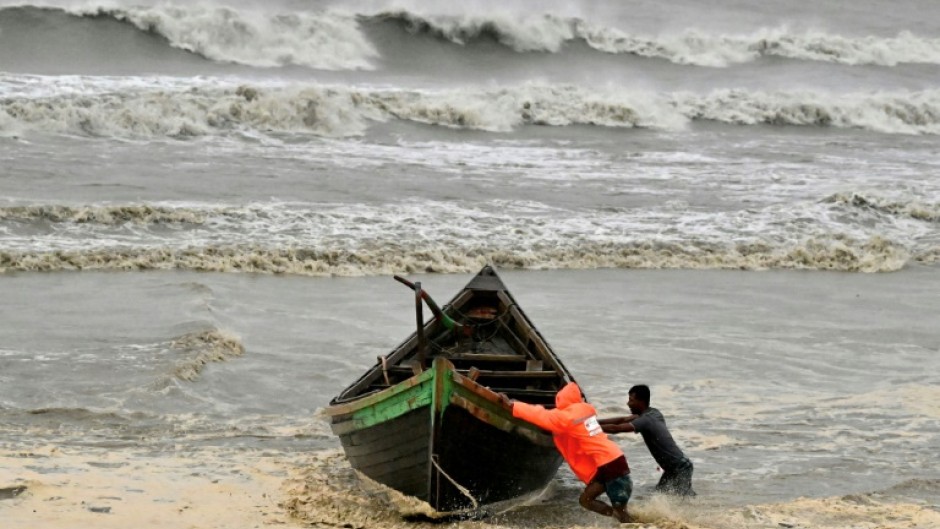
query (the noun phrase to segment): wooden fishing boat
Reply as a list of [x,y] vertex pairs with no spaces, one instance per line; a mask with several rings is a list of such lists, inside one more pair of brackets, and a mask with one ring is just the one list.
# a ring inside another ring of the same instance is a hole
[[[519,306],[493,268],[487,265],[448,303],[440,309],[419,284],[395,277],[415,291],[416,331],[335,398],[325,411],[352,467],[379,483],[425,501],[440,513],[476,509],[486,504],[514,498],[542,489],[552,479],[562,461],[548,432],[512,417],[511,410],[499,400],[498,392],[519,400],[554,407],[554,394],[573,378]],[[422,301],[432,310],[434,318],[424,323]]]

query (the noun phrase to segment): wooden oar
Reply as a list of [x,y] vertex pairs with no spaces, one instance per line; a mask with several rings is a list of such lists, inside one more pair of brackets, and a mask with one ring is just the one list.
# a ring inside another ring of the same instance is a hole
[[451,330],[457,327],[463,327],[463,325],[456,322],[444,313],[434,301],[427,293],[426,291],[420,289],[420,283],[413,283],[397,275],[393,275],[394,279],[414,290],[419,297],[429,306],[435,318],[439,319],[447,330]]

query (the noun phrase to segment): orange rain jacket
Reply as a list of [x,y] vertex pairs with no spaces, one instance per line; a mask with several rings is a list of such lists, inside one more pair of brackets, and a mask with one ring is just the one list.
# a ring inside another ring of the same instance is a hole
[[576,476],[584,483],[590,483],[597,472],[598,467],[611,462],[624,454],[620,447],[608,438],[597,421],[595,408],[582,400],[580,389],[576,383],[570,381],[556,395],[556,408],[550,411],[542,406],[514,401],[512,410],[513,416],[524,420],[551,432],[555,445]]

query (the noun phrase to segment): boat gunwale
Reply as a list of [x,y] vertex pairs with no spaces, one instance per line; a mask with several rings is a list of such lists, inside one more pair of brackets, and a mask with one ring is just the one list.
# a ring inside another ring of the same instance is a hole
[[[551,434],[525,421],[513,417],[511,408],[502,403],[498,394],[491,389],[457,372],[452,363],[442,358],[447,365],[441,370],[429,369],[384,390],[347,403],[330,406],[324,410],[325,414],[331,417],[333,426],[355,421],[355,414],[408,391],[440,376],[445,376],[451,379],[453,392],[449,395],[444,406],[455,405],[465,410],[483,423],[504,431],[518,434],[537,444],[548,446],[552,444]],[[354,424],[344,429],[344,434],[376,426],[372,424],[359,428]],[[427,391],[435,392],[442,383],[432,382],[428,387]],[[387,420],[393,420],[398,417],[393,417]]]
[[[458,310],[479,294],[495,292],[499,301],[505,304],[514,321],[522,325],[533,340],[536,351],[532,359],[539,356],[564,383],[573,381],[573,377],[541,333],[528,317],[492,266],[487,265],[470,280],[443,308],[445,314],[449,309]],[[363,400],[372,403],[380,401],[387,397],[386,392],[399,384],[378,391],[364,392],[367,387],[366,383],[381,377],[382,363],[376,363],[332,400],[327,408],[327,414],[333,416],[343,414],[347,406]],[[417,332],[413,332],[401,343],[385,356],[386,365],[401,366],[412,351],[417,340]],[[474,282],[482,278],[495,278],[498,288],[473,288]],[[436,333],[442,324],[436,319],[432,319],[423,326],[425,333]]]

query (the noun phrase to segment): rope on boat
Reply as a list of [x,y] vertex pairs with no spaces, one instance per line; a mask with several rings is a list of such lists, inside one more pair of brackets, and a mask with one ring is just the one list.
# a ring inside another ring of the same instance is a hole
[[[508,328],[506,321],[511,312],[510,308],[517,305],[514,303],[507,306],[506,310],[489,321],[481,323],[468,323],[467,321],[473,319],[472,317],[463,313],[449,305],[445,305],[445,310],[450,310],[454,312],[456,317],[461,320],[460,325],[477,331],[481,331],[489,327],[493,327],[492,331],[486,336],[482,336],[478,334],[474,334],[471,338],[473,342],[482,343],[491,341],[500,331],[500,323],[504,327]],[[448,353],[456,351],[461,345],[456,343],[452,346],[446,347],[430,339],[429,345],[436,353]]]
[[431,461],[440,473],[448,479],[455,487],[460,492],[472,502],[472,510],[476,510],[479,508],[479,504],[475,497],[470,492],[467,488],[462,486],[444,471],[437,461],[438,457],[435,453],[431,458]]

